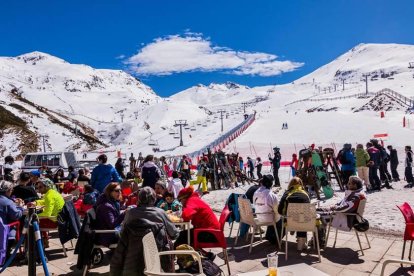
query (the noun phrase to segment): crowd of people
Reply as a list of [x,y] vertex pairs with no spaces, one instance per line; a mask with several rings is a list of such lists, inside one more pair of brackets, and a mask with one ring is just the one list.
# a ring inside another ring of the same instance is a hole
[[[166,250],[175,248],[187,242],[187,231],[179,231],[170,219],[170,215],[176,216],[185,221],[191,221],[190,245],[195,238],[205,242],[214,242],[215,237],[205,234],[194,238],[194,229],[201,228],[220,229],[220,225],[211,207],[202,199],[203,195],[209,192],[209,185],[215,177],[213,170],[218,170],[218,178],[227,179],[222,174],[227,173],[231,184],[226,184],[220,188],[231,188],[243,179],[253,180],[255,169],[257,176],[256,185],[250,186],[245,195],[256,206],[257,219],[266,221],[275,218],[270,214],[276,210],[281,215],[286,215],[288,203],[310,203],[310,196],[301,179],[295,176],[300,161],[296,153],[292,155],[291,167],[293,176],[283,196],[279,198],[272,188],[280,186],[279,171],[281,163],[280,149],[276,146],[268,157],[273,174],[262,174],[263,163],[261,157],[256,157],[256,162],[249,156],[245,164],[243,158],[237,154],[227,155],[224,160],[219,156],[214,162],[206,155],[200,156],[197,166],[192,167],[192,160],[185,155],[178,159],[156,158],[152,155],[135,159],[131,153],[129,170],[120,157],[114,166],[108,163],[108,158],[104,153],[97,157],[98,165],[92,169],[69,167],[66,173],[62,168],[53,172],[45,166],[30,172],[21,172],[16,179],[11,176],[14,170],[12,158],[7,158],[8,166],[5,166],[5,179],[0,181],[0,219],[4,225],[24,218],[23,206],[41,206],[39,213],[41,228],[57,228],[57,217],[65,205],[64,194],[73,194],[76,208],[81,216],[85,216],[85,212],[93,208],[96,213],[96,228],[103,230],[119,230],[119,234],[99,234],[96,242],[105,246],[118,243],[111,255],[111,271],[117,275],[134,271],[142,271],[143,255],[140,239],[150,229],[154,234],[160,249]],[[364,146],[359,143],[354,150],[351,144],[345,144],[336,157],[340,163],[343,181],[346,185],[345,198],[336,205],[319,209],[321,217],[319,226],[320,242],[323,246],[328,215],[332,212],[356,212],[361,201],[367,198],[362,187],[368,191],[379,190],[383,187],[391,188],[390,182],[401,180],[397,171],[399,163],[397,151],[391,146],[387,147],[388,151],[374,138]],[[405,146],[405,171],[406,187],[410,189],[414,185],[412,176],[413,154],[410,146]],[[297,232],[298,251],[307,247],[306,233]],[[282,231],[269,225],[266,236],[269,241],[276,241],[274,234],[275,230]],[[166,272],[172,266],[166,259],[162,266]],[[214,259],[212,252],[202,252],[207,258]],[[44,244],[47,249],[48,234],[43,233]],[[128,244],[137,245],[138,250],[129,250]],[[9,233],[11,239],[19,229],[12,229]],[[354,221],[348,220],[348,226],[352,227]],[[276,228],[282,228],[279,220]],[[391,174],[387,171],[390,162]],[[198,173],[191,174],[195,167]]]

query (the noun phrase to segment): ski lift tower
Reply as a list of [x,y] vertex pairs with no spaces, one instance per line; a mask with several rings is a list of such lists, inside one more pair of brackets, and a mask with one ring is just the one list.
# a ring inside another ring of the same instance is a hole
[[216,112],[219,113],[220,113],[221,125],[221,132],[223,132],[223,114],[226,113],[226,110],[223,110],[221,109]]
[[179,126],[180,128],[180,146],[183,146],[182,133],[182,128],[183,126],[187,126],[187,120],[175,120],[175,122],[174,127],[175,127]]

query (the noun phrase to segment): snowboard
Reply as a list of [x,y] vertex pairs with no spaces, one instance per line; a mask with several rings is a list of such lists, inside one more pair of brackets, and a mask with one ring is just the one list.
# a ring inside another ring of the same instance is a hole
[[333,190],[328,180],[328,177],[323,166],[323,164],[319,153],[315,152],[312,152],[312,164],[315,170],[318,186],[321,187],[326,199],[330,199],[333,195]]

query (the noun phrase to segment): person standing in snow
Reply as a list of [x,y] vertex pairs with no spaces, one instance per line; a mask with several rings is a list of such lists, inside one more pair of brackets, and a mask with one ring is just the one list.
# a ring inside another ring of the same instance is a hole
[[142,173],[143,183],[142,187],[146,187],[148,186],[152,188],[153,189],[155,189],[155,185],[157,181],[162,177],[161,172],[154,162],[154,156],[152,155],[148,155],[144,160],[144,164],[142,168]]
[[281,156],[280,152],[280,148],[276,147],[273,148],[274,152],[274,156],[273,159],[269,153],[269,155],[268,157],[272,164],[273,174],[274,179],[275,183],[274,185],[277,187],[280,187],[280,182],[279,178],[278,173],[280,166]]
[[358,144],[355,152],[356,160],[356,164],[358,175],[358,177],[362,179],[363,180],[366,187],[367,191],[371,191],[371,185],[369,179],[369,168],[367,165],[370,159],[370,156],[366,150],[364,149],[362,144]]
[[119,176],[123,179],[125,179],[126,178],[124,172],[125,165],[122,159],[123,158],[118,158],[116,163],[115,164],[115,168]]
[[412,188],[414,185],[414,180],[412,171],[413,161],[413,153],[411,149],[411,146],[405,146],[406,157],[405,160],[405,180],[407,181],[407,185],[404,186],[404,188]]
[[254,165],[252,159],[249,157],[247,157],[247,165],[249,169],[249,177],[252,179],[254,179]]
[[119,184],[122,180],[115,169],[111,164],[107,164],[107,156],[104,154],[102,154],[98,156],[97,160],[100,164],[93,169],[90,183],[92,187],[102,193],[107,185],[112,182],[119,182]]
[[374,147],[372,143],[368,142],[366,145],[368,154],[370,155],[370,161],[368,162],[369,172],[369,181],[371,185],[372,190],[376,190],[381,191],[381,182],[378,176],[378,169],[380,165],[380,153],[378,149]]
[[351,144],[344,144],[342,151],[342,158],[341,156],[340,161],[342,164],[341,169],[343,177],[343,183],[348,183],[349,177],[353,175],[355,175],[355,157],[351,150],[352,146]]
[[262,177],[261,171],[262,169],[263,163],[262,165],[261,159],[262,158],[258,157],[256,159],[256,164],[255,168],[256,167],[258,179],[261,179]]
[[389,183],[392,179],[390,174],[388,171],[387,164],[390,160],[389,154],[386,152],[385,148],[381,145],[377,139],[372,139],[371,141],[374,147],[375,147],[379,150],[380,154],[380,164],[379,168],[380,176],[380,180],[384,182],[384,186],[388,189],[392,188]]
[[298,161],[297,154],[296,153],[292,154],[292,159],[290,167],[291,166],[292,173],[292,177],[296,176],[296,172],[298,168]]
[[395,149],[390,145],[388,145],[387,148],[389,150],[390,154],[390,165],[393,181],[400,181],[398,172],[397,171],[398,163],[399,165],[397,150]]

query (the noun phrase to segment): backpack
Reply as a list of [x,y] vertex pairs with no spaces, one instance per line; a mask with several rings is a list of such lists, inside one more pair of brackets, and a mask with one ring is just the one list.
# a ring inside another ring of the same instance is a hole
[[342,164],[347,164],[349,163],[347,159],[346,158],[345,150],[343,149],[342,149],[338,152],[337,159]]
[[[181,255],[177,254],[177,264],[179,265],[180,271],[189,273],[194,274],[200,274],[198,262],[196,261],[192,255]],[[222,271],[219,266],[209,259],[207,258],[203,258],[202,256],[201,261],[203,272],[206,276],[218,276],[222,274]],[[194,250],[191,246],[184,244],[177,247],[176,250]]]

